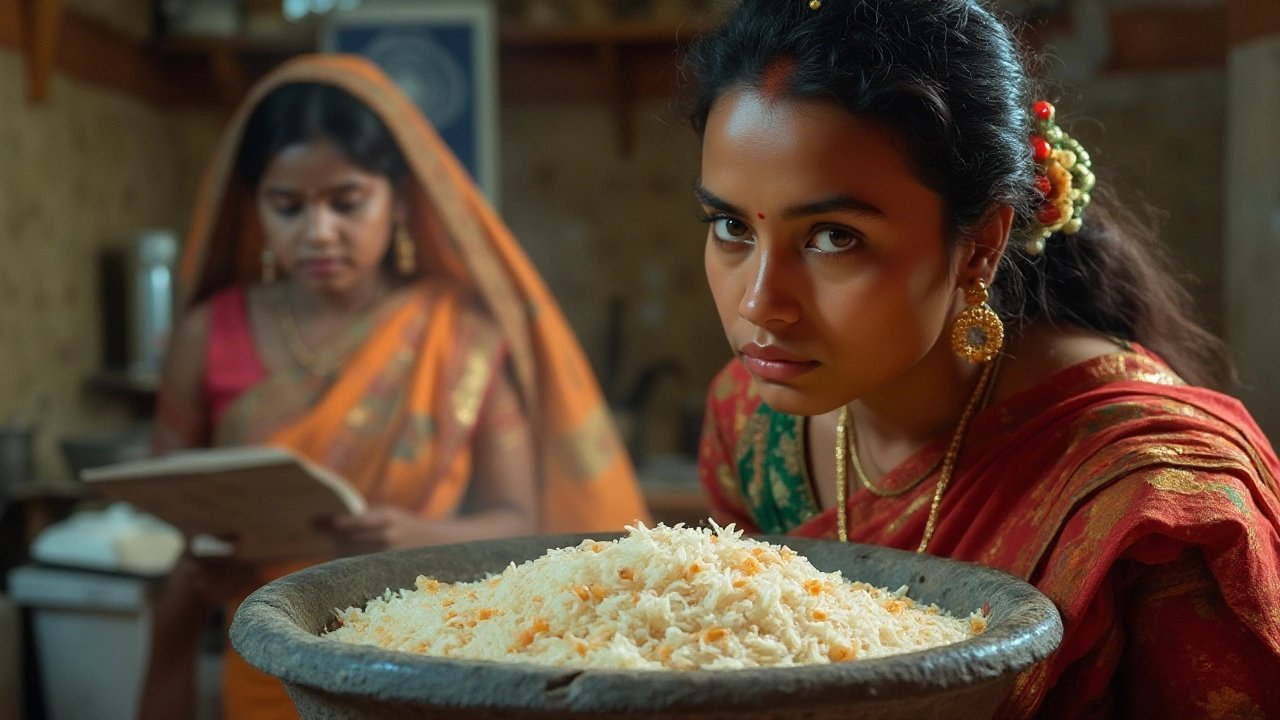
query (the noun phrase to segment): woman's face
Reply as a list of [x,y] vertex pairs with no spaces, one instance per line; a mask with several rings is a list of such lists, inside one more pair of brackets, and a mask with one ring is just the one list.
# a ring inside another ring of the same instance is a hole
[[387,251],[398,211],[394,189],[388,177],[368,172],[352,162],[341,149],[326,139],[287,146],[269,162],[257,191],[257,205],[266,242],[282,268],[295,280],[323,293],[340,294],[369,281],[378,271]]
[[950,260],[946,248],[942,200],[914,176],[892,133],[880,124],[854,116],[833,104],[815,101],[769,100],[750,90],[725,94],[712,109],[705,131],[699,199],[710,226],[705,251],[706,274],[731,347],[753,376],[763,399],[776,411],[800,415],[820,415],[900,379],[938,344],[956,305],[959,258]]

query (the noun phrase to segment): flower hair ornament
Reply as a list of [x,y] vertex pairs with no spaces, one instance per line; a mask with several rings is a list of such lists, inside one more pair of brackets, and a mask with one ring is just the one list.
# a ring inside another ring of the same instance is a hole
[[1083,211],[1090,203],[1090,193],[1096,182],[1088,152],[1056,125],[1056,110],[1052,104],[1042,100],[1034,104],[1035,132],[1030,139],[1036,167],[1035,186],[1042,199],[1035,215],[1039,225],[1025,245],[1025,250],[1033,256],[1044,252],[1047,239],[1054,233],[1075,234],[1081,228]]

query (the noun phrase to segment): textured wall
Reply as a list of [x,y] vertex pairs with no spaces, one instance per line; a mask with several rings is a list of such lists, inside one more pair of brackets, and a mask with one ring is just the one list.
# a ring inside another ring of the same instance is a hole
[[676,358],[686,367],[683,379],[668,379],[658,385],[649,417],[648,447],[655,452],[674,449],[679,407],[685,396],[701,399],[712,376],[730,355],[707,288],[701,261],[705,229],[697,220],[692,191],[697,172],[697,143],[691,130],[673,117],[664,102],[637,107],[635,145],[631,158],[619,155],[610,108],[590,105],[503,107],[502,147],[504,215],[559,298],[598,371],[602,371],[606,328],[606,302],[619,293],[628,299],[623,377],[627,386],[644,367],[664,357]]
[[1230,61],[1230,99],[1231,115],[1227,187],[1223,194],[1228,203],[1227,268],[1227,335],[1240,367],[1244,402],[1273,443],[1280,446],[1280,374],[1277,370],[1277,359],[1280,355],[1280,324],[1275,317],[1280,304],[1280,157],[1280,141],[1275,130],[1280,126],[1280,35],[1270,35],[1233,48]]
[[1103,77],[1088,82],[1070,94],[1079,98],[1061,103],[1064,116],[1077,118],[1071,126],[1075,135],[1090,149],[1099,178],[1120,189],[1121,196],[1151,205],[1160,217],[1161,235],[1211,330],[1222,333],[1222,309],[1224,207],[1223,184],[1224,180],[1226,108],[1226,77],[1222,70]]
[[45,475],[57,476],[66,472],[54,446],[61,435],[121,421],[120,409],[81,394],[82,381],[98,368],[100,353],[95,257],[102,248],[123,246],[137,229],[150,226],[175,226],[182,220],[184,203],[176,196],[171,121],[158,112],[112,93],[86,87],[55,73],[48,103],[36,107],[26,103],[21,58],[12,52],[0,51],[0,240],[4,261],[0,265],[0,424],[22,416],[38,422],[41,451],[37,462]]

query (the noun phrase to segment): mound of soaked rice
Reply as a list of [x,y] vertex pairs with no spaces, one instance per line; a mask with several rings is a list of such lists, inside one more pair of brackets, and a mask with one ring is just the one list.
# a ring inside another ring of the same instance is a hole
[[744,538],[732,528],[639,527],[612,543],[585,541],[576,547],[559,549],[479,582],[447,584],[419,576],[414,590],[389,591],[360,608],[336,612],[341,626],[325,635],[333,640],[443,657],[610,669],[726,669],[789,666],[873,658],[954,643],[983,632],[987,622],[978,612],[963,620],[946,615],[935,606],[919,608],[906,594],[905,586],[895,592],[844,579],[840,573],[823,573],[789,548]]

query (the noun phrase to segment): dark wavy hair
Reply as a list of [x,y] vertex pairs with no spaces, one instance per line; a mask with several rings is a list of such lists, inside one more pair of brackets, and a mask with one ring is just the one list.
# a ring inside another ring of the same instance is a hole
[[395,186],[407,171],[406,163],[391,133],[379,117],[361,101],[343,89],[322,83],[298,82],[283,85],[269,93],[254,110],[247,123],[237,161],[237,169],[242,179],[252,188],[257,188],[267,167],[276,154],[291,145],[323,139],[333,142],[357,165],[366,171],[388,177]]
[[[975,0],[823,0],[820,10],[810,9],[808,0],[743,0],[720,29],[703,36],[686,54],[683,73],[689,83],[687,116],[701,137],[714,104],[725,92],[769,86],[785,97],[835,102],[854,115],[873,119],[896,131],[917,178],[942,198],[952,249],[999,205],[1014,209],[1014,231],[993,285],[991,303],[1013,334],[1037,322],[1078,327],[1145,346],[1160,355],[1189,383],[1221,389],[1235,378],[1224,343],[1198,324],[1190,296],[1177,280],[1155,229],[1117,201],[1115,194],[1103,186],[1094,189],[1081,231],[1073,235],[1054,234],[1039,256],[1025,252],[1022,241],[1035,229],[1034,163],[1029,144],[1032,127],[1031,106],[1037,98],[1019,45],[1006,25]],[[786,71],[777,89],[779,66]]]

